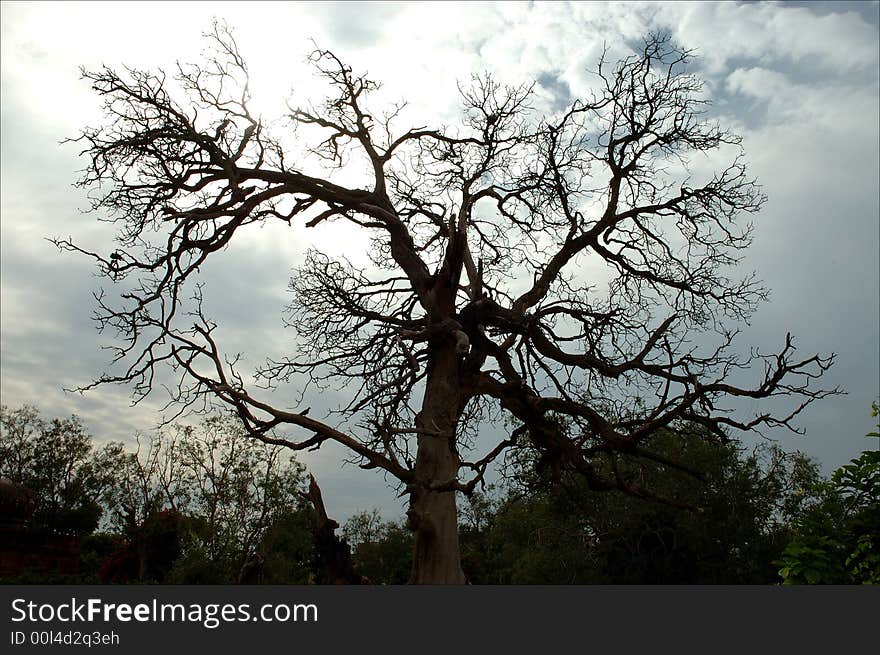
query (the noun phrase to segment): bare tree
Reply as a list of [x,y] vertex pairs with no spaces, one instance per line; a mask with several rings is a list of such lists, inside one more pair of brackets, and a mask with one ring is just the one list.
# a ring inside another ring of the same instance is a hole
[[[92,384],[129,383],[137,400],[150,392],[166,364],[177,376],[171,393],[176,407],[193,409],[219,400],[235,410],[252,436],[299,451],[334,440],[351,450],[364,468],[383,470],[409,494],[408,524],[415,534],[413,583],[462,583],[455,493],[474,493],[491,465],[519,440],[530,441],[547,471],[578,470],[596,490],[615,489],[652,497],[615,466],[618,457],[646,458],[676,467],[644,446],[652,433],[695,421],[720,439],[729,431],[787,425],[810,402],[829,393],[812,385],[834,357],[795,358],[790,335],[777,354],[738,357],[731,346],[738,325],[766,294],[754,277],[736,279],[735,267],[752,234],[737,218],[758,212],[765,198],[747,174],[738,138],[706,118],[701,81],[686,69],[690,55],[659,34],[647,37],[642,51],[613,65],[600,59],[595,92],[554,116],[536,116],[531,86],[509,87],[484,74],[462,88],[463,120],[458,128],[399,127],[402,105],[380,114],[368,102],[377,85],[322,49],[310,58],[330,89],[323,103],[289,109],[290,127],[304,153],[294,155],[249,108],[248,69],[229,30],[217,25],[209,36],[214,49],[202,65],[178,66],[173,77],[135,70],[83,72],[106,104],[107,122],[77,137],[90,161],[79,184],[93,191],[93,209],[119,223],[118,249],[110,255],[90,252],[65,239],[58,246],[91,255],[104,276],[124,290],[116,305],[97,293],[100,327],[118,330],[117,374],[106,374]],[[203,310],[198,275],[200,266],[250,224],[298,221],[313,229],[337,220],[370,234],[372,267],[366,271],[313,250],[293,277],[288,322],[298,332],[300,351],[270,360],[255,373],[264,384],[341,382],[350,395],[342,419],[320,419],[264,399],[215,340],[216,325]],[[738,419],[730,404],[734,398],[765,399],[791,395],[789,410]],[[688,162],[712,151],[732,157],[729,164],[702,179],[692,179]],[[472,436],[490,421],[507,434],[485,452],[476,452]],[[365,188],[343,184],[333,171],[362,174]],[[760,368],[753,386],[737,386],[730,379]],[[330,163],[331,174],[311,174],[308,161]]]

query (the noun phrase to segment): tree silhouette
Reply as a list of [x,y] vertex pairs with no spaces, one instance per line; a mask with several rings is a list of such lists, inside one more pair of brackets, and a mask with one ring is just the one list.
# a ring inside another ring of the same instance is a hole
[[[593,489],[619,489],[648,498],[652,493],[613,467],[610,475],[592,464],[598,457],[637,457],[677,466],[642,445],[650,435],[681,422],[696,422],[720,440],[728,431],[787,425],[810,402],[831,392],[813,385],[834,357],[795,358],[790,335],[777,354],[740,357],[731,350],[737,323],[747,318],[766,293],[752,275],[738,280],[734,268],[751,239],[751,229],[736,218],[758,212],[765,198],[747,173],[738,138],[705,118],[701,81],[685,67],[691,55],[662,35],[648,36],[641,51],[613,65],[600,58],[595,92],[556,115],[541,117],[531,108],[532,86],[505,87],[489,75],[476,76],[462,89],[463,119],[459,128],[400,127],[402,104],[380,114],[369,103],[378,83],[356,73],[329,50],[315,50],[310,59],[331,90],[321,104],[290,108],[288,119],[303,153],[292,153],[251,110],[247,67],[229,30],[217,24],[209,36],[214,48],[202,65],[179,65],[171,81],[164,74],[105,68],[83,74],[105,102],[107,121],[77,138],[90,162],[79,184],[93,191],[93,209],[119,223],[118,249],[107,255],[88,251],[68,239],[56,244],[94,257],[103,275],[122,290],[117,304],[97,293],[100,326],[117,330],[123,340],[115,353],[122,372],[104,375],[93,383],[131,383],[136,399],[149,394],[166,364],[177,374],[171,400],[184,409],[219,401],[233,408],[253,437],[301,451],[333,440],[354,452],[364,468],[380,469],[395,478],[409,495],[408,525],[414,532],[413,583],[462,583],[456,516],[456,492],[471,494],[506,448],[525,438],[541,453],[541,466],[552,472],[578,471]],[[200,267],[248,226],[275,221],[318,228],[334,220],[370,235],[372,267],[365,270],[313,250],[291,280],[294,297],[287,319],[299,336],[299,352],[269,360],[255,375],[263,383],[343,384],[351,396],[339,425],[264,400],[214,338],[217,325],[204,312],[198,277]],[[742,418],[730,412],[733,397],[763,398],[793,396],[788,410]],[[689,157],[715,152],[732,158],[719,172],[698,180],[688,170]],[[472,435],[490,419],[510,433],[485,452],[474,453]],[[732,383],[734,373],[761,368],[752,387]],[[365,181],[362,188],[344,183],[357,172]]]

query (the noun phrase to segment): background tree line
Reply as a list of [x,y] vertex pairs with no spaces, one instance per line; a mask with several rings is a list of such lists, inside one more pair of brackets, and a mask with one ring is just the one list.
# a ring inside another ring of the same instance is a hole
[[[708,440],[699,427],[657,434],[651,447],[670,463],[608,459],[604,464],[624,479],[634,479],[670,502],[641,499],[618,491],[592,492],[580,475],[564,474],[556,481],[529,446],[518,447],[507,459],[500,482],[462,503],[460,526],[463,566],[471,582],[481,584],[675,584],[880,583],[880,451],[870,450],[824,479],[815,463],[800,453],[787,453],[773,443],[747,450],[735,443]],[[314,510],[306,498],[304,467],[278,447],[249,439],[236,419],[227,416],[206,418],[199,426],[173,426],[152,436],[139,436],[134,452],[119,443],[95,444],[79,418],[45,420],[33,406],[3,410],[0,444],[0,476],[31,490],[36,498],[30,529],[81,537],[81,566],[77,578],[56,579],[50,573],[22,575],[4,582],[309,583],[320,579],[321,560],[313,536]],[[374,584],[404,584],[411,574],[413,541],[403,521],[383,521],[377,510],[357,512],[341,527],[357,572]]]
[[302,487],[304,468],[279,447],[248,439],[239,424],[227,416],[208,417],[196,427],[176,425],[150,436],[138,435],[134,452],[115,442],[97,446],[79,418],[44,420],[33,406],[14,409],[3,407],[0,446],[0,476],[33,492],[36,505],[29,528],[51,534],[75,535],[81,538],[80,580],[43,580],[47,575],[23,575],[19,581],[146,582],[182,583],[279,582],[308,582],[314,556],[309,529],[311,522],[310,510],[298,494]]

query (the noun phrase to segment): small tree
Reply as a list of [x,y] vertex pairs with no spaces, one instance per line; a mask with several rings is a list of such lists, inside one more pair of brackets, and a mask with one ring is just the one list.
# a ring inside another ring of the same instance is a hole
[[377,510],[368,511],[360,511],[353,515],[343,526],[343,534],[352,551],[354,568],[372,584],[403,584],[408,580],[411,567],[412,543],[412,535],[401,522],[383,521]]
[[100,500],[112,477],[103,465],[109,451],[107,447],[97,450],[79,417],[44,419],[35,407],[26,405],[16,409],[0,407],[0,476],[28,489],[34,495],[35,507],[31,527],[57,534],[87,535],[95,529],[102,515]]
[[197,428],[180,428],[173,440],[185,483],[190,490],[187,512],[198,524],[193,545],[213,568],[224,570],[228,580],[236,581],[243,570],[254,565],[261,557],[258,551],[266,532],[275,519],[294,509],[298,503],[298,493],[303,484],[303,466],[286,456],[287,450],[277,446],[250,442],[238,421],[233,417],[211,417]]
[[[324,102],[290,109],[288,118],[302,152],[286,151],[267,123],[251,112],[247,66],[227,28],[214,26],[207,65],[179,66],[171,83],[165,74],[105,68],[83,74],[107,106],[107,122],[77,138],[90,162],[79,184],[93,191],[93,208],[119,223],[118,250],[104,254],[87,251],[69,240],[56,241],[60,248],[88,253],[108,280],[123,289],[121,305],[98,294],[99,321],[123,336],[116,358],[123,368],[93,383],[130,383],[138,399],[149,393],[165,364],[178,375],[172,399],[190,408],[217,400],[235,409],[251,435],[298,451],[334,441],[350,449],[365,468],[381,469],[409,493],[408,525],[414,533],[413,583],[462,583],[455,493],[474,493],[492,462],[519,439],[531,440],[549,471],[577,470],[593,489],[621,489],[641,497],[652,494],[632,480],[593,465],[599,455],[658,459],[643,443],[653,434],[681,420],[699,423],[719,439],[724,430],[786,425],[806,404],[826,394],[810,385],[833,358],[796,358],[790,335],[777,354],[739,358],[730,349],[736,331],[724,323],[746,319],[765,293],[752,276],[734,279],[732,270],[750,241],[750,228],[736,219],[760,210],[765,198],[747,174],[738,138],[705,118],[701,80],[685,69],[690,56],[663,36],[648,36],[641,51],[612,66],[600,59],[595,93],[555,115],[540,117],[531,109],[532,86],[509,87],[484,74],[462,89],[463,118],[460,128],[401,127],[402,105],[380,113],[369,104],[377,83],[355,72],[330,51],[316,50],[310,59],[330,88]],[[351,395],[342,413],[353,419],[341,427],[257,395],[235,358],[226,357],[202,302],[197,278],[201,266],[249,227],[273,221],[316,228],[339,221],[370,236],[373,267],[363,270],[312,250],[293,278],[289,322],[299,335],[299,354],[282,353],[255,372],[262,383],[338,381]],[[731,398],[763,399],[784,394],[797,397],[790,411],[738,419],[728,411]],[[513,420],[511,432],[482,454],[470,453],[468,436],[483,422],[504,415]],[[690,176],[688,159],[717,151],[732,158],[713,175]],[[753,387],[731,382],[733,372],[762,367]],[[309,167],[316,158],[345,176]],[[283,426],[292,433],[284,439],[267,435]]]
[[[807,510],[800,519],[795,536],[788,545],[778,563],[781,567],[779,573],[785,584],[880,584],[880,450],[867,449],[858,457],[834,471],[830,480],[814,485],[812,491],[821,499]],[[880,413],[880,406],[872,403],[872,417],[877,418]],[[880,423],[877,430],[867,434],[868,438],[880,438]]]
[[820,479],[817,465],[799,453],[785,453],[776,445],[762,445],[749,452],[734,444],[712,443],[698,428],[676,434],[661,431],[648,442],[652,451],[692,471],[699,471],[701,479],[656,461],[620,461],[621,474],[637,479],[665,498],[673,498],[690,509],[641,500],[619,492],[593,493],[580,477],[567,472],[557,485],[535,471],[535,454],[525,447],[511,468],[511,484],[476,541],[475,557],[482,565],[481,583],[548,584],[768,584],[776,579],[773,564],[792,535],[795,522],[816,498],[809,492]]
[[287,461],[284,448],[261,443],[251,443],[235,417],[211,416],[196,426],[175,425],[149,438],[139,438],[137,452],[119,452],[114,466],[114,482],[105,495],[112,525],[127,539],[126,548],[138,561],[136,579],[148,579],[151,566],[148,555],[155,533],[170,533],[172,527],[180,533],[179,559],[175,574],[183,581],[236,582],[244,570],[254,568],[262,557],[260,548],[271,525],[296,510],[298,492],[302,484],[303,467],[291,459]]

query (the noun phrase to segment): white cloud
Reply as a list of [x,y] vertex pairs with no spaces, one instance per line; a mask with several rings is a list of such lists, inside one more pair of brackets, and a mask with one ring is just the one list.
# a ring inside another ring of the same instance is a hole
[[[58,140],[99,119],[97,99],[78,78],[77,67],[122,64],[154,68],[197,59],[213,15],[228,20],[250,65],[255,103],[265,116],[281,115],[291,86],[295,103],[314,98],[319,85],[303,61],[314,40],[385,84],[375,106],[403,98],[411,104],[407,119],[414,125],[454,122],[458,109],[457,82],[486,69],[513,83],[559,78],[575,95],[587,92],[603,44],[613,61],[650,29],[669,29],[683,46],[697,48],[722,120],[743,133],[749,160],[771,199],[758,221],[758,240],[749,261],[776,290],[774,303],[762,310],[748,338],[774,346],[788,327],[803,337],[804,350],[841,350],[840,382],[857,387],[847,401],[830,401],[805,418],[817,437],[808,443],[831,466],[854,454],[870,424],[865,410],[876,392],[878,263],[878,43],[877,30],[855,13],[827,13],[763,3],[434,3],[313,3],[130,3],[2,4],[2,193],[0,197],[2,292],[3,403],[42,402],[48,412],[83,414],[93,431],[117,438],[150,427],[159,402],[131,412],[118,411],[125,402],[124,389],[105,389],[85,398],[61,394],[61,385],[81,383],[99,373],[105,359],[89,321],[89,291],[96,283],[85,264],[55,254],[43,237],[72,234],[97,247],[108,247],[110,231],[76,212],[84,197],[69,187],[79,163],[72,147],[58,147]],[[223,319],[230,350],[283,350],[290,345],[290,335],[279,329],[287,275],[309,243],[340,251],[365,248],[346,228],[308,230],[278,226],[250,232],[217,261],[209,311]],[[345,512],[361,504],[393,504],[380,478],[345,469],[338,480],[357,479],[343,492]],[[835,419],[854,440],[816,445]],[[337,459],[332,454],[314,456],[319,475],[335,476]],[[536,105],[551,107],[554,90],[539,88]]]
[[848,72],[858,69],[876,67],[878,49],[877,32],[856,13],[832,13],[821,16],[804,7],[788,7],[771,3],[697,2],[691,3],[665,2],[657,13],[658,23],[668,27],[684,46],[697,48],[711,70],[720,70],[728,66],[731,60],[754,59],[766,65],[782,62],[819,67],[825,72]]

